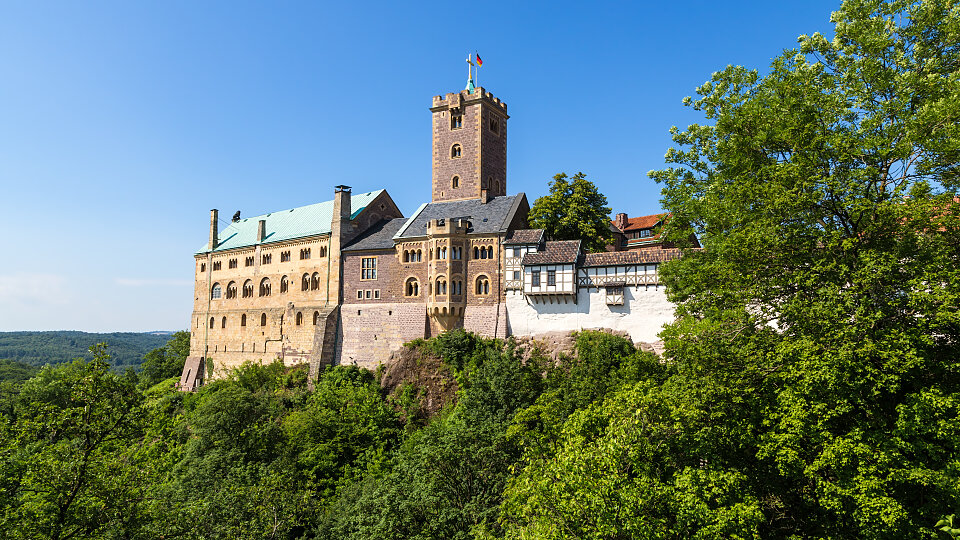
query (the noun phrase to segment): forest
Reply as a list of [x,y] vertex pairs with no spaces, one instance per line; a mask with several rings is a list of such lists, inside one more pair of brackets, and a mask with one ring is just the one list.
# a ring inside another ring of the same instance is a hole
[[960,483],[960,6],[954,1],[846,0],[834,14],[835,36],[800,36],[797,46],[777,57],[766,74],[732,65],[715,73],[685,103],[703,116],[703,123],[673,129],[665,167],[648,175],[663,186],[663,207],[672,217],[662,233],[683,250],[695,233],[703,246],[659,268],[677,319],[662,330],[663,355],[639,351],[627,339],[592,330],[576,333],[571,350],[555,355],[525,341],[488,339],[458,330],[406,344],[395,361],[373,372],[350,366],[328,366],[311,382],[304,366],[246,364],[188,394],[173,389],[190,344],[185,331],[145,355],[140,371],[112,369],[111,348],[95,344],[90,358],[46,367],[0,386],[0,530],[9,538],[524,539],[830,538],[835,539],[959,538]]
[[45,364],[57,364],[71,361],[77,358],[91,359],[90,347],[101,342],[109,343],[111,350],[111,363],[119,369],[138,366],[147,352],[163,346],[170,337],[169,333],[127,333],[123,332],[105,333],[91,333],[76,331],[19,331],[17,332],[0,332],[0,360],[10,360],[24,364],[39,367]]

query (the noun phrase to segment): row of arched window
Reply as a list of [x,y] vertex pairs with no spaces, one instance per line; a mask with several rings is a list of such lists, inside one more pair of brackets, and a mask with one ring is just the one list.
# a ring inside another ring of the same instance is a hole
[[[493,259],[493,246],[474,246],[474,259]],[[402,256],[403,263],[422,262],[422,250],[419,249],[415,250],[404,250]],[[463,248],[458,246],[449,247],[449,252],[451,260],[459,260],[463,258]],[[444,246],[436,247],[432,255],[439,260],[447,260],[448,248]]]
[[[430,284],[429,294],[444,295],[448,293],[453,296],[458,296],[463,294],[463,282],[460,280],[451,280],[448,287],[448,282],[446,278],[442,276],[436,279],[435,282]],[[414,297],[419,296],[420,288],[417,278],[411,277],[405,282],[404,291],[404,295],[408,297]],[[489,278],[484,275],[480,275],[475,282],[475,293],[478,295],[485,295],[489,294],[490,287]]]
[[493,246],[476,246],[475,245],[473,259],[493,259]]
[[[298,326],[303,324],[303,313],[298,311],[295,318],[296,324]],[[247,314],[241,314],[239,326],[246,327],[247,325]],[[320,320],[320,314],[318,310],[313,313],[313,325],[317,325]],[[263,312],[260,316],[260,326],[266,326],[267,322],[267,314]],[[227,316],[222,316],[220,323],[220,327],[223,329],[227,328],[228,320]],[[216,317],[210,317],[209,322],[209,328],[214,330],[216,322]]]
[[403,262],[422,262],[422,251],[418,249],[416,250],[403,250]]
[[[214,283],[211,290],[211,299],[219,299],[223,298],[230,299],[236,298],[238,292],[237,283],[232,281],[227,284],[225,292],[220,283]],[[314,290],[319,290],[321,282],[321,275],[315,271],[312,275],[307,273],[303,274],[301,282],[301,287],[302,291]],[[264,278],[260,281],[258,293],[259,297],[266,297],[271,295],[272,289],[270,278]],[[250,298],[254,296],[254,285],[252,280],[246,280],[242,286],[241,292],[243,298]],[[287,276],[282,276],[280,282],[280,293],[283,294],[289,292],[290,281]]]

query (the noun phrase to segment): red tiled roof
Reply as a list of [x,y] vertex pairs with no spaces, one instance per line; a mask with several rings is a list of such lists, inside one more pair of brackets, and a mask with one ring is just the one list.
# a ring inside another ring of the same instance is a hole
[[544,233],[543,229],[522,229],[510,231],[503,244],[539,244],[542,238]]
[[574,263],[579,259],[581,240],[568,240],[566,241],[546,241],[544,251],[525,254],[522,260],[523,265]]
[[[640,229],[648,229],[653,227],[669,214],[655,214],[652,215],[628,218],[626,226],[621,230],[626,231]],[[611,221],[612,224],[616,225],[616,221]]]
[[610,266],[630,264],[639,264],[663,262],[679,258],[682,255],[679,249],[672,248],[670,249],[661,249],[633,251],[591,253],[585,254],[582,266]]

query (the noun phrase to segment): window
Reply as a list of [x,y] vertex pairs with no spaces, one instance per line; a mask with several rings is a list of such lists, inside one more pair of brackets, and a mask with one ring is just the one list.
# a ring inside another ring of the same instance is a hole
[[514,257],[518,258],[522,256],[520,247],[514,247],[513,250],[513,257]]
[[290,260],[290,251],[285,251],[281,252],[281,262],[289,262]]
[[244,283],[242,293],[242,297],[245,298],[253,297],[253,284],[251,280],[248,280]]
[[221,266],[222,262],[220,261],[214,261],[212,265],[212,269],[213,271],[217,271],[221,270]]
[[320,284],[319,273],[316,272],[312,274],[310,282],[310,290],[319,290]]
[[260,283],[259,290],[259,296],[262,297],[266,296],[270,296],[271,292],[271,286],[269,278],[263,278]]
[[640,231],[640,237],[643,238],[651,237],[653,232],[649,229],[644,229]]
[[481,295],[485,295],[489,294],[489,279],[485,276],[479,276],[476,281],[476,294]]
[[267,317],[265,313],[262,313],[261,316],[260,322],[260,326],[266,326],[267,321]]
[[217,283],[213,285],[211,292],[211,298],[214,299],[220,299],[222,295],[222,293],[221,286]]
[[452,253],[451,254],[451,258],[454,260],[458,260],[462,259],[462,247],[452,247],[451,249]]
[[272,254],[263,254],[262,257],[261,264],[270,264],[272,261]]
[[302,277],[301,290],[306,292],[309,288],[309,275],[305,273]]
[[373,291],[374,293],[374,299],[379,299],[380,297],[380,291],[381,290],[377,289]]
[[235,282],[231,282],[227,285],[226,294],[226,298],[228,299],[237,298],[237,286]]
[[373,280],[377,279],[377,261],[376,257],[366,257],[361,259],[361,279],[368,280]]
[[520,277],[520,271],[513,271],[513,279],[516,280],[522,279]]
[[459,187],[459,180],[460,180],[458,176],[454,176],[452,179],[452,188],[456,189],[457,188]]
[[405,292],[405,296],[414,297],[419,296],[419,286],[417,278],[410,278],[406,281]]
[[315,326],[319,323],[320,317],[320,315],[318,311],[315,311],[313,315],[313,325]]
[[460,144],[454,144],[451,148],[451,152],[450,154],[452,159],[459,158],[461,157],[461,148]]
[[200,272],[205,272],[206,270],[206,265],[205,263],[201,263],[200,266]]
[[548,270],[547,273],[547,285],[550,286],[555,286],[556,284],[556,271],[554,270]]
[[288,292],[289,288],[289,282],[288,277],[284,275],[281,279],[280,286],[280,293],[282,294]]
[[222,328],[226,328],[226,322],[227,320],[225,316],[223,318],[222,316],[221,327]]
[[403,262],[405,263],[410,262],[409,259],[409,251],[405,250],[403,252]]
[[250,256],[245,258],[245,267],[249,267],[254,265],[254,260],[255,260],[253,256]]
[[302,325],[303,316],[302,312],[297,312],[295,320],[297,326]]
[[365,297],[366,299],[370,299],[372,296],[372,291],[368,289],[369,290],[365,290]]
[[540,270],[533,270],[531,273],[531,285],[534,287],[539,287],[540,285]]
[[209,321],[209,328],[212,329],[214,328],[215,317],[211,317]]
[[416,262],[421,262],[422,260],[422,250],[419,250],[419,248],[416,252]]
[[457,296],[462,295],[462,281],[456,280],[451,282],[451,294]]
[[447,257],[447,248],[445,247],[438,247],[437,249],[438,255],[437,259],[441,260],[445,260]]
[[450,121],[451,119],[451,129],[458,129],[462,128],[462,114],[459,108],[454,108],[450,110],[451,114]]
[[357,290],[357,299],[363,299],[363,291],[361,290]]
[[474,252],[473,257],[474,259],[478,259],[480,258],[480,254],[479,249],[478,247],[474,247]]
[[489,259],[493,259],[493,248],[492,246],[488,246],[487,249],[487,258]]
[[246,325],[246,321],[247,317],[246,314],[242,314],[241,317],[241,322],[240,326],[243,327],[247,326]]
[[327,255],[327,249],[325,246],[321,246],[319,256],[322,257],[326,257]]
[[490,122],[490,129],[493,133],[498,134],[499,132],[499,122],[497,118],[493,117],[491,117]]
[[497,181],[494,181],[494,193],[500,193],[500,184],[499,180],[495,180]]
[[232,258],[234,259],[229,259],[228,264],[228,268],[231,269],[236,269],[238,266],[238,262],[236,258]]
[[310,248],[300,249],[300,260],[304,260],[312,258],[311,257],[311,252]]
[[441,295],[447,293],[447,285],[446,280],[442,278],[438,278],[436,281],[435,291],[436,295]]

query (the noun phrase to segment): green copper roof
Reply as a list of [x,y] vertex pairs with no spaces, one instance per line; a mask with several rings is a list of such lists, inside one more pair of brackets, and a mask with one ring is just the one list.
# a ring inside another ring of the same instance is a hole
[[[262,243],[273,243],[293,239],[331,233],[334,200],[319,203],[242,219],[232,223],[224,229],[219,231],[219,244],[213,251],[218,252],[256,245],[258,222],[266,219],[266,236]],[[352,220],[369,204],[385,190],[378,190],[366,193],[353,194],[351,198]],[[208,245],[204,244],[197,253],[209,253]]]

